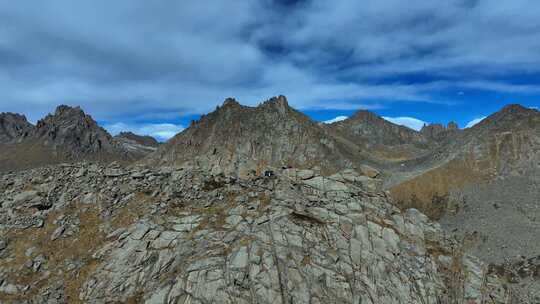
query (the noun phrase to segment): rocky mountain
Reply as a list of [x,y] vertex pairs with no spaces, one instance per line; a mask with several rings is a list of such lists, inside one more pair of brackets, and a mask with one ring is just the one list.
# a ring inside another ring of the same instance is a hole
[[420,157],[431,150],[435,144],[429,137],[424,134],[403,126],[394,124],[371,112],[365,110],[361,110],[349,118],[329,125],[328,127],[335,136],[346,139],[351,142],[359,146],[357,153],[366,153],[368,150],[370,155],[375,160],[381,162],[387,162],[408,160]]
[[98,125],[96,121],[79,107],[72,107],[61,105],[51,114],[42,119],[34,126],[27,122],[25,116],[7,113],[0,114],[0,170],[10,170],[34,167],[54,163],[87,160],[132,162],[156,150],[156,143],[145,137],[138,137],[127,134],[114,138],[104,129]]
[[197,162],[200,166],[214,170],[229,172],[239,172],[243,175],[260,172],[269,166],[277,168],[290,166],[305,168],[318,167],[327,172],[335,172],[343,168],[355,168],[355,160],[359,157],[353,152],[358,149],[354,144],[341,141],[333,137],[327,129],[289,106],[284,95],[270,99],[256,107],[241,106],[235,99],[228,99],[212,113],[203,116],[188,128],[170,140],[146,160],[153,164],[180,165],[187,162]]
[[50,114],[38,122],[34,133],[34,137],[42,142],[46,146],[66,154],[71,158],[81,158],[85,156],[96,155],[113,155],[121,152],[120,148],[115,143],[112,136],[95,122],[92,117],[84,113],[80,107],[71,107],[62,105],[56,108],[55,114]]
[[426,126],[419,132],[396,125],[368,111],[359,111],[349,119],[329,125],[318,123],[290,107],[285,97],[279,95],[255,107],[243,106],[231,98],[164,144],[127,132],[113,137],[80,109],[62,106],[33,127],[22,115],[0,114],[0,169],[39,167],[0,174],[0,303],[452,303],[540,303],[539,212],[540,112],[511,104],[470,129],[459,130],[455,124]]
[[136,158],[141,158],[151,153],[156,151],[159,146],[159,142],[151,136],[145,136],[137,135],[131,132],[122,132],[113,138],[117,143],[121,145],[124,150],[132,154]]
[[0,176],[0,301],[4,303],[465,303],[506,303],[513,294],[481,261],[464,253],[461,245],[445,238],[440,226],[416,210],[402,211],[394,206],[385,193],[372,192],[359,182],[361,176],[351,170],[326,177],[310,171],[292,169],[278,170],[272,177],[241,178],[212,173],[198,167],[156,168],[108,166],[83,163],[46,167]]
[[21,141],[30,135],[34,132],[34,126],[28,122],[25,116],[13,113],[0,113],[0,144],[12,143]]
[[508,105],[500,111],[491,115],[480,123],[459,133],[433,153],[431,157],[440,160],[435,165],[425,168],[421,174],[394,186],[390,189],[395,199],[415,205],[430,214],[429,208],[435,207],[434,212],[438,212],[440,205],[432,202],[444,202],[451,189],[459,189],[466,185],[489,181],[497,178],[519,174],[532,166],[540,166],[540,112],[517,105]]
[[131,132],[122,132],[115,136],[116,139],[125,139],[147,147],[152,147],[156,148],[159,146],[159,142],[154,138],[150,136],[144,136],[135,134]]

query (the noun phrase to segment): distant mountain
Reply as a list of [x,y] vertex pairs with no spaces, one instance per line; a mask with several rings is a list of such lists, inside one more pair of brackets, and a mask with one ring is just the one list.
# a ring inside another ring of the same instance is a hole
[[335,136],[342,137],[359,146],[362,152],[368,153],[373,159],[381,162],[390,161],[402,161],[416,158],[430,151],[436,143],[422,133],[418,132],[407,127],[394,124],[371,112],[365,110],[361,110],[346,120],[340,121],[327,126]]
[[507,176],[518,175],[531,167],[540,166],[540,112],[536,110],[517,105],[508,105],[498,112],[491,115],[475,126],[464,130],[455,136],[430,156],[439,158],[438,162],[423,169],[423,173],[394,186],[390,190],[395,199],[410,206],[423,206],[427,209],[434,208],[440,210],[433,202],[444,203],[444,199],[452,189],[459,189],[469,184],[476,184]]
[[157,150],[159,143],[156,139],[150,136],[145,136],[137,135],[131,132],[122,132],[115,136],[114,140],[121,145],[124,150],[129,152],[136,156],[142,157]]
[[128,140],[133,141],[141,145],[151,147],[156,147],[156,149],[159,145],[159,142],[154,138],[150,136],[144,136],[135,134],[131,132],[122,132],[115,136],[115,138],[120,139],[124,139]]
[[33,125],[28,122],[25,116],[13,113],[0,113],[0,144],[11,143],[20,141],[33,133],[35,128]]
[[50,114],[38,122],[34,134],[34,138],[41,141],[44,145],[65,154],[70,158],[81,158],[86,156],[102,154],[121,154],[122,150],[115,142],[110,134],[96,123],[91,116],[84,113],[80,107],[71,107],[63,105],[56,108],[55,114]]
[[114,161],[130,162],[140,158],[155,150],[155,144],[151,143],[148,147],[143,142],[149,142],[148,138],[143,138],[141,142],[123,137],[114,138],[89,115],[85,114],[81,107],[72,107],[61,105],[51,114],[42,119],[34,126],[28,122],[24,116],[16,114],[6,113],[0,114],[0,170],[8,170],[25,168],[60,162],[85,160]]
[[233,172],[259,171],[268,166],[318,167],[330,173],[342,168],[353,168],[357,156],[353,154],[356,146],[352,149],[333,137],[327,129],[288,105],[287,99],[282,95],[271,99],[255,107],[242,106],[236,100],[229,98],[212,113],[202,116],[201,119],[160,147],[157,152],[149,156],[148,161],[152,163],[175,165],[193,161],[203,166]]

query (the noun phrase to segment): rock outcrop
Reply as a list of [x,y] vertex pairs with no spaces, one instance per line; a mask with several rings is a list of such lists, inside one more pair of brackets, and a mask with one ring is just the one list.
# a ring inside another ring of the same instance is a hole
[[196,167],[146,169],[142,166],[129,169],[118,166],[104,167],[92,163],[49,167],[0,176],[0,228],[2,244],[0,251],[0,301],[19,303],[112,303],[475,303],[481,303],[487,298],[493,303],[504,303],[511,292],[477,259],[462,254],[460,245],[445,239],[440,227],[416,210],[401,211],[393,205],[385,194],[370,191],[362,176],[351,170],[327,178],[314,172],[283,170],[270,177],[240,179],[234,176],[216,175]]
[[433,140],[438,141],[444,141],[455,137],[459,129],[458,125],[454,122],[450,122],[446,127],[441,124],[434,124],[424,125],[420,132],[426,137]]

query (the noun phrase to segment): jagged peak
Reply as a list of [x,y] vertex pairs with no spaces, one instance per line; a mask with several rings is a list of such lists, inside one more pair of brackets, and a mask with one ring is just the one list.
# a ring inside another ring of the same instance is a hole
[[240,103],[234,98],[230,97],[225,99],[222,105],[222,107],[240,106],[241,106]]
[[275,96],[264,102],[263,105],[266,104],[266,105],[273,104],[283,107],[289,107],[289,105],[287,99],[284,95],[278,95],[280,96]]
[[80,106],[72,107],[73,106],[64,105],[62,104],[57,107],[55,111],[54,116],[75,116],[73,115],[82,116],[86,116],[86,115]]
[[25,115],[16,113],[8,112],[3,112],[1,113],[0,114],[0,125],[8,123],[9,124],[16,124],[27,127],[33,127],[33,124],[30,123]]

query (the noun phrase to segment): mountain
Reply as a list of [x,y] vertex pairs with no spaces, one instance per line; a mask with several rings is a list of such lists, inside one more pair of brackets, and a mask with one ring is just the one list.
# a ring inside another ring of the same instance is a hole
[[0,168],[5,171],[16,164],[17,171],[0,173],[0,302],[57,303],[460,303],[539,303],[540,279],[540,234],[539,170],[540,162],[540,112],[511,104],[470,129],[459,130],[456,125],[427,125],[419,132],[388,122],[374,114],[363,110],[344,121],[328,125],[313,121],[289,106],[285,96],[277,96],[254,107],[243,106],[231,98],[164,144],[128,132],[113,137],[80,109],[62,106],[33,126],[22,116],[1,114]]
[[25,117],[17,114],[4,113],[0,115],[0,170],[13,170],[34,167],[53,163],[86,160],[131,162],[145,156],[149,153],[155,151],[155,144],[146,138],[134,139],[133,136],[113,138],[107,131],[98,125],[96,121],[79,107],[71,107],[63,105],[57,107],[54,113],[48,115],[42,119],[34,126],[27,122]]
[[25,116],[13,113],[0,113],[0,144],[10,143],[17,142],[22,140],[34,132],[34,126],[28,122]]
[[277,168],[290,166],[305,168],[318,167],[327,173],[335,172],[343,168],[355,168],[356,158],[354,151],[357,147],[351,148],[334,138],[327,129],[288,105],[287,99],[282,95],[264,102],[256,107],[241,106],[236,100],[229,98],[213,112],[203,116],[189,127],[160,147],[157,152],[149,156],[147,161],[154,164],[180,165],[187,162],[195,162],[204,167],[246,174],[250,172],[260,172],[269,166]]
[[61,105],[56,110],[54,114],[50,114],[38,122],[33,137],[55,151],[66,154],[70,158],[81,158],[87,156],[92,156],[122,154],[121,150],[119,146],[115,144],[112,136],[95,122],[92,117],[84,113],[80,107],[72,107]]
[[475,126],[464,130],[438,149],[431,157],[439,159],[438,163],[422,169],[423,173],[391,187],[390,191],[395,199],[409,206],[417,206],[429,214],[433,212],[438,213],[444,206],[449,193],[454,189],[460,189],[469,184],[476,184],[523,173],[529,168],[540,165],[540,112],[536,110],[517,105],[509,105],[491,115]]
[[137,135],[131,132],[122,132],[113,138],[123,149],[131,154],[136,158],[141,158],[151,153],[156,151],[159,146],[159,142],[151,136],[145,136]]
[[115,136],[115,138],[120,139],[124,139],[135,142],[136,143],[144,146],[157,148],[159,146],[159,142],[154,138],[150,136],[144,136],[135,134],[131,132],[122,132]]
[[370,157],[379,162],[388,162],[408,160],[416,158],[430,151],[435,144],[430,138],[421,133],[406,127],[394,124],[371,112],[364,110],[357,112],[352,116],[345,120],[330,124],[328,127],[335,136],[343,138],[359,146],[359,153],[365,153],[369,152]]

